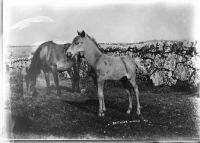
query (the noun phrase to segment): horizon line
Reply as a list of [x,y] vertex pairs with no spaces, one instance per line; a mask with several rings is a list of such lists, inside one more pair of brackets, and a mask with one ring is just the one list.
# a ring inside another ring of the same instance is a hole
[[[193,39],[187,40],[189,39],[185,40],[148,40],[144,41],[132,42],[110,42],[112,43],[104,42],[100,42],[97,44],[139,44],[147,42],[159,42],[166,41],[164,42],[168,41],[171,41],[176,42],[174,41],[179,42],[184,41],[193,42],[197,40],[191,40]],[[22,45],[14,45],[12,44],[7,46],[10,47],[20,47],[18,46],[23,47],[32,47],[41,45],[42,43],[38,45],[31,44],[33,45],[29,44],[31,45],[26,44]],[[66,42],[68,43],[65,43],[62,45],[67,44],[71,44],[71,42]],[[55,43],[57,44],[56,41]],[[46,42],[48,42],[47,40]],[[43,43],[45,43],[44,41]]]

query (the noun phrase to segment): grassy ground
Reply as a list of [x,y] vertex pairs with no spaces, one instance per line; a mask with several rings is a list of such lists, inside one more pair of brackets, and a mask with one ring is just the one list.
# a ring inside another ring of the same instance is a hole
[[87,88],[85,93],[79,94],[70,92],[71,82],[67,80],[59,81],[62,89],[62,95],[57,98],[55,87],[53,82],[51,79],[51,93],[47,95],[45,87],[46,87],[45,81],[42,75],[38,78],[37,85],[37,95],[32,98],[27,98],[23,99],[21,93],[19,96],[19,88],[17,92],[16,86],[14,81],[10,81],[12,92],[12,109],[13,113],[16,117],[16,125],[14,129],[14,135],[16,139],[117,139],[144,140],[189,139],[199,139],[199,124],[200,126],[199,107],[200,101],[197,97],[196,93],[176,92],[169,90],[153,90],[151,86],[145,88],[143,85],[139,85],[140,91],[141,112],[146,122],[141,122],[135,113],[136,109],[136,103],[134,97],[134,104],[132,113],[129,115],[125,114],[128,107],[128,98],[122,88],[116,87],[108,88],[108,84],[106,84],[105,93],[105,102],[107,109],[105,117],[101,118],[97,117],[98,109],[98,102],[97,93],[93,83],[88,81],[82,83],[82,88]]

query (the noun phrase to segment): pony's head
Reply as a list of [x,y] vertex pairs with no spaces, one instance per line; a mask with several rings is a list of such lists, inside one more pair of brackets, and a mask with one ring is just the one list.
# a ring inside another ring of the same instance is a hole
[[78,34],[79,35],[74,38],[72,43],[70,47],[68,48],[67,53],[67,54],[71,54],[72,56],[73,57],[79,54],[82,55],[84,54],[84,47],[86,34],[83,30],[82,32],[77,32]]
[[36,81],[36,77],[33,77],[30,73],[28,68],[26,68],[25,80],[26,84],[26,92],[27,96],[33,96],[33,94],[34,94],[36,90],[35,89]]

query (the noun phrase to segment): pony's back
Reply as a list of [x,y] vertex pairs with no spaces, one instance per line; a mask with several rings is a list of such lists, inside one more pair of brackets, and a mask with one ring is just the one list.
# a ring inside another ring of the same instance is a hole
[[59,45],[51,41],[49,41],[40,45],[33,55],[32,61],[31,62],[30,67],[28,71],[28,74],[32,76],[37,76],[40,72],[43,67],[51,69],[51,65],[57,65],[57,68],[62,67],[65,69],[70,68],[73,64],[74,61],[72,59],[71,61],[67,59],[67,58],[64,51],[64,43],[63,45]]

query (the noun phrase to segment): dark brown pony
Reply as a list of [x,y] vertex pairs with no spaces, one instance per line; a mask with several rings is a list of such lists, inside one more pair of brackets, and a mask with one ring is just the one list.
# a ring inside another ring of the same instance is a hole
[[40,74],[41,70],[44,72],[46,82],[47,86],[47,91],[49,91],[50,82],[49,79],[49,73],[52,72],[53,74],[54,80],[56,87],[57,91],[57,95],[60,95],[61,93],[59,86],[58,73],[58,72],[65,71],[71,72],[71,67],[75,65],[73,64],[77,61],[76,60],[75,58],[67,58],[67,56],[65,54],[64,47],[64,43],[63,45],[59,45],[51,41],[49,41],[42,44],[41,44],[35,52],[31,61],[30,67],[25,71],[27,72],[25,77],[27,90],[27,94],[28,96],[32,96],[35,91],[36,79],[39,74]]
[[138,87],[136,83],[136,66],[143,70],[146,73],[146,69],[142,66],[140,64],[140,59],[138,58],[124,57],[117,57],[109,56],[104,54],[99,50],[99,46],[93,38],[92,38],[83,31],[82,32],[78,32],[78,36],[75,37],[70,47],[68,48],[67,53],[71,53],[74,56],[78,54],[80,52],[84,52],[84,55],[89,64],[95,72],[97,77],[98,92],[99,104],[99,116],[104,116],[104,112],[106,111],[106,106],[105,108],[103,89],[105,80],[119,80],[122,82],[126,92],[127,92],[129,99],[129,106],[126,114],[130,114],[132,109],[132,94],[134,90],[136,98],[137,106],[137,115],[141,114],[140,110],[139,93]]

